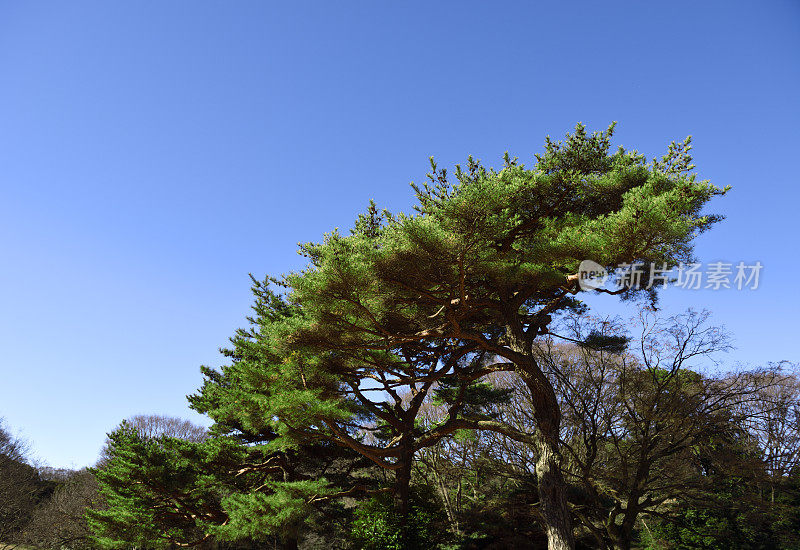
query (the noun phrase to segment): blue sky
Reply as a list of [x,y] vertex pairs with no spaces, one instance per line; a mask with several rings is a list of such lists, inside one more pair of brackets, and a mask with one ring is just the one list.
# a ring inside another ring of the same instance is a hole
[[[250,303],[248,274],[279,274],[302,266],[296,243],[316,239],[334,227],[346,228],[371,198],[391,210],[408,210],[413,201],[408,182],[423,180],[431,154],[447,167],[471,154],[495,165],[505,150],[529,163],[547,134],[560,137],[580,120],[595,130],[619,120],[615,142],[653,156],[664,152],[669,141],[693,134],[699,175],[734,190],[712,207],[728,219],[698,241],[697,253],[705,261],[760,261],[765,265],[758,291],[666,291],[661,303],[668,312],[707,306],[733,332],[738,348],[726,360],[748,363],[797,358],[798,182],[796,163],[800,141],[800,4],[794,1],[740,2],[302,2],[0,2],[0,412],[31,443],[37,457],[55,466],[80,467],[93,463],[107,433],[123,418],[140,413],[170,414],[200,420],[188,410],[184,396],[200,385],[199,365],[220,365],[217,350],[243,321]],[[621,311],[612,298],[593,301],[598,311]]]

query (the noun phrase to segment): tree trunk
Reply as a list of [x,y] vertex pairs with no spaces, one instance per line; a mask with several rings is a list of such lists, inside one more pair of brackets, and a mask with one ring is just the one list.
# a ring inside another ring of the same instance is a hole
[[283,550],[298,550],[299,546],[299,535],[302,522],[293,522],[284,534],[282,538],[282,545]]
[[451,500],[448,489],[442,476],[434,469],[433,473],[440,496],[442,499],[446,514],[451,527],[451,531],[457,535],[461,535],[460,531],[458,519]]
[[408,523],[410,507],[410,484],[413,461],[413,448],[410,444],[406,446],[404,441],[400,440],[403,451],[399,461],[399,467],[395,472],[395,488],[394,492],[396,509],[400,519],[400,528],[401,542],[404,548],[408,545]]
[[541,512],[548,541],[548,550],[574,550],[575,546],[571,517],[566,494],[566,486],[561,469],[561,459],[559,451],[561,413],[558,400],[551,382],[539,367],[533,354],[532,343],[534,336],[525,333],[519,317],[519,304],[509,304],[505,314],[507,322],[506,333],[509,348],[515,353],[508,358],[516,365],[516,371],[522,378],[529,390],[534,419],[538,430],[536,471]]
[[566,484],[562,475],[559,448],[561,414],[559,404],[552,385],[536,364],[533,358],[529,356],[530,362],[519,372],[529,389],[534,418],[538,427],[536,471],[541,512],[548,541],[548,550],[573,550],[575,546],[571,515],[566,494]]
[[541,437],[538,447],[538,456],[536,464],[536,470],[541,512],[545,525],[549,550],[573,550],[575,546],[573,533],[571,516],[566,496],[566,485],[561,472],[559,455],[556,446],[545,437]]
[[[631,550],[633,533],[636,520],[639,515],[639,511],[638,504],[640,495],[638,491],[634,491],[630,498],[626,508],[622,511],[618,508],[614,508],[618,513],[610,515],[607,526],[606,531],[611,539],[615,550]],[[616,520],[622,513],[622,520],[621,524],[617,524]]]
[[631,550],[631,540],[630,536],[622,536],[613,540],[613,546],[614,550]]
[[403,460],[403,463],[396,472],[395,491],[395,499],[398,513],[404,525],[407,522],[409,510],[410,490],[410,474],[411,466],[410,461]]

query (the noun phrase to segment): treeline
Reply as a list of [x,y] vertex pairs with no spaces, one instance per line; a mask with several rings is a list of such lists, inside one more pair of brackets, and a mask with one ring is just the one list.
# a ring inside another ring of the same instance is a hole
[[[2,430],[1,493],[3,540],[45,548],[158,548],[189,544],[205,548],[433,548],[544,548],[547,542],[538,512],[537,447],[498,431],[460,430],[414,452],[406,519],[389,488],[397,490],[397,472],[365,460],[365,454],[319,441],[264,453],[270,442],[253,445],[174,419],[152,416],[129,419],[113,432],[96,468],[77,472],[55,471],[27,466],[21,443]],[[536,354],[558,392],[563,418],[561,431],[562,465],[579,548],[796,548],[800,543],[800,385],[795,366],[783,364],[722,374],[715,368],[704,374],[694,367],[696,360],[727,349],[725,333],[705,325],[705,316],[692,313],[664,321],[650,313],[628,328],[641,336],[631,343],[617,323],[573,316],[563,323],[564,333],[581,344],[543,337]],[[520,433],[536,434],[529,396],[519,375],[501,370],[473,386],[463,416],[505,424]],[[427,433],[446,422],[454,400],[446,384],[427,395],[415,420],[417,434]],[[360,440],[372,449],[388,447],[380,423],[365,423]],[[398,397],[408,404],[414,396],[408,391]]]
[[[789,365],[727,371],[708,362],[730,346],[725,335],[698,312],[664,320],[656,315],[659,272],[692,259],[693,239],[721,219],[703,210],[708,200],[727,192],[693,175],[689,140],[671,144],[664,158],[651,160],[636,152],[609,148],[613,129],[590,134],[581,125],[561,143],[549,139],[530,170],[506,154],[501,170],[488,169],[472,158],[452,176],[433,164],[428,183],[415,186],[416,214],[394,214],[370,204],[347,235],[335,231],[300,248],[309,266],[280,278],[253,279],[254,307],[247,326],[234,333],[221,369],[203,368],[204,382],[188,403],[212,421],[208,434],[168,434],[126,421],[110,435],[102,463],[90,473],[99,488],[85,515],[86,544],[105,548],[204,547],[415,549],[420,548],[792,548],[797,546],[798,380]],[[629,325],[590,316],[581,296],[579,264],[588,258],[612,272],[617,265],[645,265],[637,284],[601,291],[635,301],[642,315]]]
[[88,547],[90,535],[84,516],[87,510],[98,501],[98,486],[93,474],[85,470],[79,472],[39,466],[31,462],[27,443],[13,434],[0,417],[0,547],[4,544],[13,547],[25,541],[35,541],[45,547],[58,548],[62,546],[80,548]]

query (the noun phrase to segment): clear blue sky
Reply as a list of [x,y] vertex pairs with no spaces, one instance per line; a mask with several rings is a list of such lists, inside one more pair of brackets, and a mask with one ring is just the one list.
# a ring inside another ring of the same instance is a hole
[[[36,455],[57,467],[93,464],[105,436],[122,418],[139,413],[163,413],[196,419],[183,398],[200,384],[199,365],[219,365],[217,350],[243,321],[250,303],[248,274],[282,273],[301,266],[295,243],[316,239],[335,226],[346,228],[370,198],[393,210],[410,209],[410,180],[422,181],[432,154],[445,166],[462,161],[468,153],[495,164],[506,150],[526,161],[540,150],[545,135],[561,136],[579,120],[597,130],[618,119],[617,143],[652,156],[663,153],[669,141],[693,134],[699,175],[734,189],[713,208],[729,218],[697,243],[702,260],[761,261],[765,266],[758,292],[666,292],[662,303],[668,311],[707,306],[735,334],[738,350],[727,359],[754,363],[797,358],[798,160],[800,153],[800,4],[793,0],[756,2],[312,2],[0,2],[0,415],[32,442]],[[596,306],[615,310],[610,297]]]

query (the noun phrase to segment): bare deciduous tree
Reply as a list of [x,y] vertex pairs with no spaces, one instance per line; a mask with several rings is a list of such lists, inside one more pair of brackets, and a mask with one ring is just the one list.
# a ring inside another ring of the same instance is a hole
[[94,548],[90,539],[91,534],[85,516],[86,509],[98,505],[99,498],[97,481],[92,473],[86,470],[68,473],[61,478],[60,485],[49,499],[36,508],[29,523],[22,533],[21,540],[37,547],[57,550],[68,548],[73,550]]
[[[155,439],[161,437],[169,437],[196,442],[204,441],[208,436],[207,428],[194,424],[188,420],[162,415],[137,415],[122,421],[134,429],[140,436],[146,439]],[[97,463],[97,467],[103,467],[109,459],[108,440],[100,452],[100,456]]]
[[[708,313],[692,313],[661,320],[653,311],[644,311],[635,326],[638,333],[626,350],[628,338],[622,336],[618,323],[577,316],[565,320],[558,335],[551,334],[537,346],[537,359],[550,377],[558,395],[563,418],[561,429],[562,467],[566,481],[584,492],[579,499],[573,499],[572,508],[582,527],[591,533],[598,548],[629,549],[636,522],[644,516],[668,516],[676,499],[686,502],[705,496],[709,464],[737,460],[736,468],[752,467],[734,449],[747,447],[749,436],[742,426],[760,413],[752,409],[765,392],[774,391],[779,378],[767,369],[726,374],[702,372],[716,353],[731,348],[723,330],[707,324]],[[521,431],[534,429],[530,403],[524,403],[524,385],[512,374],[494,374],[496,385],[515,388],[515,399],[499,408],[501,418]],[[517,442],[506,440],[493,445],[519,468],[529,468],[526,453]]]
[[769,383],[763,385],[758,392],[758,398],[741,404],[740,414],[746,419],[746,428],[755,441],[757,450],[766,470],[770,501],[774,504],[777,486],[800,466],[800,382],[797,371],[797,366],[784,361],[780,363],[771,365],[766,374]]
[[205,440],[207,438],[208,432],[206,428],[194,424],[188,420],[162,415],[136,415],[126,420],[127,423],[139,433],[142,437],[150,439],[163,436],[198,442]]
[[47,485],[42,483],[35,468],[29,463],[28,454],[28,448],[25,442],[11,434],[0,418],[0,542],[16,542],[19,532],[29,520],[34,509],[47,490]]

